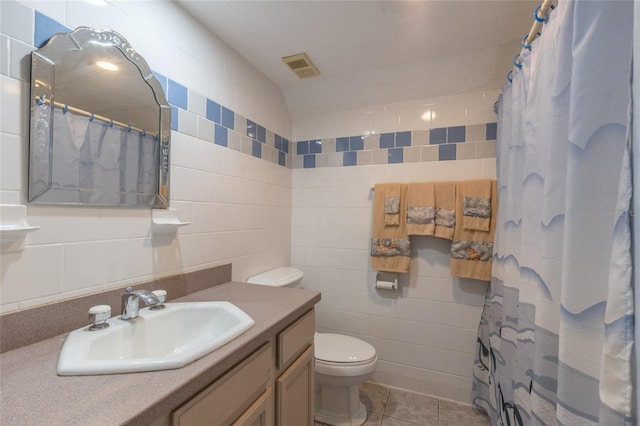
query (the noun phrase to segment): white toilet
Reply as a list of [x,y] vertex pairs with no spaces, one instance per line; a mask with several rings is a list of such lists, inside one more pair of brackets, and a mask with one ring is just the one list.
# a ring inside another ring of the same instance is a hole
[[[365,406],[360,402],[358,385],[371,377],[377,366],[377,356],[375,348],[371,345],[359,339],[344,335],[331,333],[316,333],[314,341],[315,351],[315,420],[319,422],[339,426],[360,426],[366,421],[367,413]],[[257,275],[248,279],[247,283],[284,287],[299,287],[304,273],[297,269],[289,267],[281,267]]]

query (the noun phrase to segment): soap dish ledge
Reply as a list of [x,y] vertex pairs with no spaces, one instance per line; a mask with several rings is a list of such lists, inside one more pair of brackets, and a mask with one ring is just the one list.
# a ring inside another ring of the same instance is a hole
[[29,225],[26,219],[26,206],[17,204],[4,204],[0,206],[0,238],[3,240],[16,240],[24,238],[29,233],[40,229],[40,226],[35,226]]
[[171,209],[161,210],[153,209],[152,212],[152,228],[154,233],[168,233],[175,232],[179,226],[180,227],[185,226],[191,224],[188,222],[180,221],[177,216],[177,209]]

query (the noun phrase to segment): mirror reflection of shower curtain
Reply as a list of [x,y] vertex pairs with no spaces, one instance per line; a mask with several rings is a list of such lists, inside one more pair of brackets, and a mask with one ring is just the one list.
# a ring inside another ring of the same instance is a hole
[[65,203],[125,205],[135,205],[141,199],[152,199],[158,185],[158,155],[159,147],[155,137],[97,120],[91,120],[87,117],[54,109],[54,131],[57,145],[52,154],[52,188],[58,189]]
[[521,53],[522,68],[513,71],[513,83],[505,86],[499,108],[497,147],[497,169],[499,201],[491,285],[479,326],[477,353],[473,373],[473,404],[487,410],[494,425],[635,425],[631,356],[634,344],[634,303],[631,279],[630,215],[631,173],[629,148],[633,25],[633,1],[602,2],[569,0],[560,2],[531,50]]

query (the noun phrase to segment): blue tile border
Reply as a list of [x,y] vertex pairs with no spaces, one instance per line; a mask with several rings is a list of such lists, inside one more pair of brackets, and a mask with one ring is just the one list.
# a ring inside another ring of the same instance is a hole
[[42,47],[51,37],[57,33],[65,33],[73,31],[69,28],[52,19],[36,10],[35,12],[34,31],[34,46],[38,48]]
[[316,164],[316,159],[315,155],[311,154],[309,155],[304,155],[303,158],[303,167],[306,168],[315,168]]
[[388,164],[394,164],[403,163],[403,148],[392,148],[388,149]]
[[355,151],[351,151],[347,152],[343,152],[343,166],[353,166],[357,165],[357,152]]
[[169,104],[176,106],[182,109],[187,110],[188,100],[188,89],[184,86],[178,83],[171,79],[168,79],[168,100]]
[[456,126],[447,128],[447,143],[456,143],[465,142],[466,138],[466,130],[465,126]]
[[215,131],[214,140],[215,144],[217,144],[226,147],[228,146],[228,129],[218,124],[215,124]]
[[250,137],[251,138],[256,138],[257,136],[257,127],[256,123],[251,120],[247,119],[246,136]]
[[[371,140],[366,136],[344,136],[333,139],[296,141],[297,150],[293,158],[293,168],[351,166],[358,165],[358,160],[362,159],[360,165],[401,164],[408,162],[455,161],[460,152],[463,160],[495,158],[495,140],[487,139],[494,136],[496,123],[482,123],[430,129],[411,130],[375,135]],[[302,157],[306,157],[311,155],[315,156],[312,167],[309,158],[305,164]],[[483,136],[478,134],[478,130],[486,130],[486,140],[482,140]],[[469,149],[456,149],[459,145]],[[331,151],[326,150],[331,147]]]
[[409,131],[404,131],[402,132],[397,132],[395,135],[395,140],[396,138],[395,145],[397,147],[406,147],[411,146],[411,132]]
[[168,78],[163,75],[154,71],[152,71],[152,72],[154,76],[158,81],[162,88],[164,95],[165,93],[165,98],[167,98],[168,86],[167,88]]
[[206,101],[206,118],[209,120],[219,124],[221,123],[221,108],[219,104],[207,98]]
[[457,146],[454,144],[445,144],[439,146],[439,161],[454,160],[456,160],[456,151]]
[[259,158],[261,158],[262,154],[262,144],[259,140],[253,139],[252,142],[252,156]]
[[395,133],[384,133],[380,135],[379,147],[380,149],[389,148],[393,148],[395,145]]
[[487,123],[486,126],[486,130],[485,134],[486,140],[496,140],[497,136],[497,123]]
[[171,129],[175,131],[178,131],[178,108],[174,106],[171,106]]
[[223,106],[220,107],[222,108],[221,115],[221,124],[227,128],[233,130],[235,130],[235,113],[231,110]]
[[336,152],[340,152],[349,151],[349,137],[339,137],[341,138],[336,138]]
[[352,136],[350,137],[349,138],[349,150],[352,151],[356,151],[363,150],[364,148],[364,137],[362,136]]
[[257,137],[256,135],[257,140],[261,142],[262,143],[266,143],[266,130],[263,126],[257,125]]
[[445,128],[438,128],[434,129],[431,129],[429,135],[429,143],[432,144],[441,144],[446,143],[446,135],[447,129]]
[[322,153],[322,140],[312,140],[310,141],[309,142],[309,153],[315,154],[319,154]]
[[309,141],[299,141],[297,142],[296,143],[296,154],[298,155],[302,155],[309,154]]

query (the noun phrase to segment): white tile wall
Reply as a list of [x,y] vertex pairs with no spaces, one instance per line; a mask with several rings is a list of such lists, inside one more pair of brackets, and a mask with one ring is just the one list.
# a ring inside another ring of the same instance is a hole
[[[495,178],[495,158],[453,161],[348,167],[334,167],[293,170],[292,247],[292,263],[306,272],[302,285],[322,292],[322,300],[317,309],[317,330],[346,333],[363,339],[376,347],[380,361],[373,380],[464,402],[469,402],[477,328],[487,287],[486,283],[473,280],[452,278],[450,273],[447,241],[429,237],[413,237],[410,274],[401,276],[399,293],[376,291],[373,287],[375,272],[371,270],[368,254],[373,200],[371,188],[377,182],[401,181],[456,180],[472,178]],[[308,118],[294,125],[297,139],[324,138],[356,134],[357,125],[350,128],[340,117],[347,116],[354,120],[369,118],[373,130],[384,132],[466,124],[485,123],[496,118],[476,109],[491,111],[498,92],[490,91],[481,93],[367,108],[341,115],[336,113]],[[433,123],[421,122],[420,116],[428,109],[436,113]]]
[[343,111],[334,111],[324,114],[303,114],[296,118],[294,125],[294,140],[301,140],[320,139],[356,135],[377,134],[381,133],[487,123],[496,121],[496,116],[493,110],[493,106],[502,90],[497,89],[466,94],[410,101],[399,103],[371,106]]
[[[150,232],[151,216],[149,209],[103,209],[29,205],[28,220],[42,229],[28,235],[22,251],[1,253],[0,312],[7,312],[169,275],[201,269],[226,263],[233,263],[233,279],[242,280],[253,274],[290,262],[291,174],[289,169],[216,145],[207,140],[210,129],[200,129],[202,138],[198,138],[198,124],[191,112],[181,110],[179,119],[190,122],[189,134],[172,132],[171,205],[179,210],[179,218],[192,224],[180,229],[174,240],[155,239]],[[0,5],[2,47],[0,55],[0,203],[27,203],[26,175],[28,136],[28,115],[25,100],[29,93],[27,68],[23,66],[33,40],[34,9],[70,27],[84,25],[99,28],[110,28],[122,33],[147,60],[152,69],[289,138],[291,134],[291,116],[277,87],[236,53],[171,2],[133,2],[23,1],[3,0]],[[204,97],[190,99],[190,111],[203,113]],[[236,109],[238,98],[251,107],[251,111]],[[224,74],[231,65],[234,72]]]
[[33,27],[34,29],[33,19],[34,13],[32,9],[16,1],[4,1],[0,3],[0,27],[3,33],[9,37],[29,44],[33,44]]
[[[7,312],[163,276],[233,262],[233,279],[240,280],[267,269],[291,262],[305,271],[304,285],[323,292],[317,311],[318,330],[337,331],[357,336],[375,345],[381,360],[374,379],[389,384],[468,402],[475,333],[487,284],[450,278],[446,242],[425,237],[414,244],[410,275],[402,278],[400,293],[378,292],[371,287],[376,274],[370,269],[368,250],[371,221],[372,185],[378,182],[495,177],[495,159],[486,159],[371,166],[290,170],[208,142],[208,129],[200,129],[194,119],[189,134],[172,132],[172,206],[179,210],[179,219],[193,223],[180,229],[175,240],[157,240],[149,233],[150,211],[134,210],[29,206],[29,220],[42,228],[27,237],[24,251],[1,254],[0,312]],[[86,25],[120,31],[145,57],[153,69],[292,140],[421,129],[495,121],[492,109],[498,90],[332,112],[321,116],[301,116],[295,124],[293,138],[291,116],[278,88],[240,56],[170,2],[154,2],[152,14],[146,2],[101,2],[9,0],[0,2],[2,19],[1,33],[0,102],[0,202],[8,203],[26,202],[25,178],[27,121],[24,100],[28,92],[25,69],[20,67],[18,50],[26,54],[33,37],[33,12],[34,8],[67,26]],[[190,111],[202,111],[201,98],[191,100]],[[181,110],[181,120],[191,120],[191,114]]]

